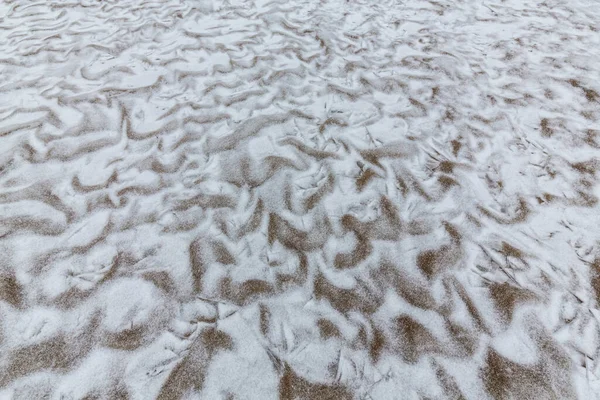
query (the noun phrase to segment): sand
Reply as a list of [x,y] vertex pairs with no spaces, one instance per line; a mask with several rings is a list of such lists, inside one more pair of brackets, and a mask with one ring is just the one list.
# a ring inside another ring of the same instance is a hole
[[600,399],[600,5],[593,1],[419,1],[90,0],[4,1],[0,3],[0,399],[478,399]]

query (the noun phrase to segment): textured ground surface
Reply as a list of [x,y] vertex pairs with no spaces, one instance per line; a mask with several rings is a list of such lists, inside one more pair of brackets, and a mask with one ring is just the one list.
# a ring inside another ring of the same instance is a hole
[[600,204],[600,4],[593,1],[384,1],[183,1],[4,1],[0,2],[0,399],[55,399],[595,399],[600,394]]

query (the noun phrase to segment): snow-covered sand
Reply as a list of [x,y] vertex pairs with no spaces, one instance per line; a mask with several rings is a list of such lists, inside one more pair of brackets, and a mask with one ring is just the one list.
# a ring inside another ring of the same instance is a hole
[[3,1],[0,5],[0,399],[589,399],[600,398],[600,80],[600,4],[596,1],[430,1],[77,0]]

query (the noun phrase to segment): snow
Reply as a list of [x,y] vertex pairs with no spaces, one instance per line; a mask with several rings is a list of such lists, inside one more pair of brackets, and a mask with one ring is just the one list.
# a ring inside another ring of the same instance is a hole
[[51,0],[37,3],[11,0],[0,2],[0,398],[263,399],[563,398],[600,399],[600,83],[600,5],[590,0],[546,1],[301,0],[292,2],[273,0]]

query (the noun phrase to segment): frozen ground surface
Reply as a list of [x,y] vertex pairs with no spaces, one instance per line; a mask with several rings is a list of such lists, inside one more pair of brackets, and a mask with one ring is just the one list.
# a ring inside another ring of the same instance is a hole
[[2,399],[543,399],[598,399],[600,391],[600,205],[600,4],[596,1],[444,1],[174,1],[3,1],[0,5],[0,393]]

